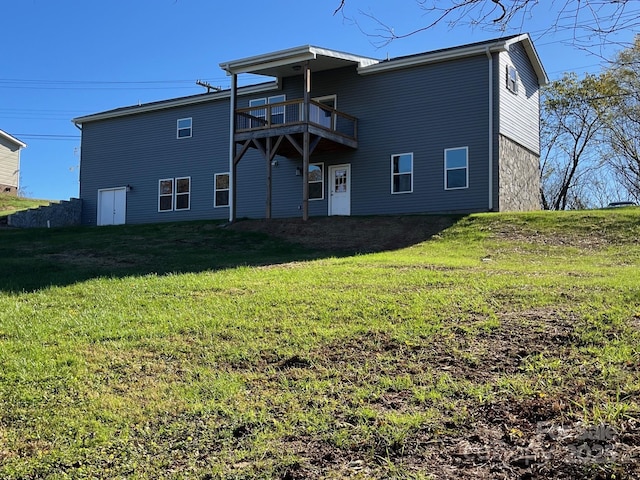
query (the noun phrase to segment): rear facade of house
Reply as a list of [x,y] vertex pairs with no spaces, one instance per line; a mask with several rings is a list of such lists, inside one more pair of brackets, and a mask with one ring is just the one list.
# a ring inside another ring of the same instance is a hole
[[[312,59],[304,64],[309,75],[300,73],[299,61],[278,53],[223,65],[230,74],[264,72],[277,63],[278,78],[266,83],[110,111],[73,119],[82,129],[80,196],[83,202],[82,223],[92,225],[213,219],[301,217],[305,211],[311,216],[458,213],[539,209],[539,88],[547,79],[527,35],[383,61],[379,61],[311,47],[300,47]],[[308,146],[306,161],[301,142],[297,142],[294,127],[310,124],[322,132]],[[344,141],[336,135],[340,123],[349,125]]]

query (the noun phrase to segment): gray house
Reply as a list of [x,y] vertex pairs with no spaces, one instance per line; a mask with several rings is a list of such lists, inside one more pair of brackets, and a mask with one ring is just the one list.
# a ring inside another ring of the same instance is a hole
[[17,195],[19,189],[20,153],[21,149],[26,147],[26,144],[5,132],[0,129],[0,193],[7,193]]
[[[529,36],[525,34],[381,61],[309,45],[219,64],[231,77],[231,89],[106,111],[73,119],[82,130],[80,196],[83,201],[83,223],[98,225],[188,220],[319,216],[535,210],[539,208],[539,89],[548,80]],[[238,88],[238,77],[244,74],[265,75],[266,82]]]

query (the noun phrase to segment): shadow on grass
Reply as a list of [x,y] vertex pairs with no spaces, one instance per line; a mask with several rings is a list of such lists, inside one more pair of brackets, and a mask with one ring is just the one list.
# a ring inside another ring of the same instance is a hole
[[296,220],[255,220],[241,221],[227,227],[218,222],[206,221],[101,227],[81,227],[52,229],[0,229],[0,291],[15,292],[35,291],[52,286],[64,286],[99,277],[122,277],[151,274],[192,273],[246,266],[270,265],[402,248],[426,240],[457,222],[461,216],[408,216],[404,217],[336,217],[312,219],[307,222]]

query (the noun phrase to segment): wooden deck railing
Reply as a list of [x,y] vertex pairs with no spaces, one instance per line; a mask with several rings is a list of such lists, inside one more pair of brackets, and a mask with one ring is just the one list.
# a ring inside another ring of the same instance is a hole
[[237,109],[235,117],[236,121],[236,132],[247,132],[307,123],[354,140],[357,140],[357,119],[354,117],[312,100],[309,104],[309,119],[305,121],[304,114],[304,104],[303,99],[283,102]]

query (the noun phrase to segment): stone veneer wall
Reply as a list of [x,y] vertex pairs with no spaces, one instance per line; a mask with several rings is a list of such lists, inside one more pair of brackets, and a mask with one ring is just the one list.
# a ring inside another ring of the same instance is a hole
[[73,198],[68,201],[62,201],[59,203],[53,203],[49,205],[27,210],[17,212],[8,216],[8,225],[13,227],[24,228],[45,228],[81,225],[81,215],[82,201],[77,198]]
[[499,211],[529,211],[541,209],[540,183],[539,156],[504,136],[500,134],[499,141],[499,192],[498,207]]

